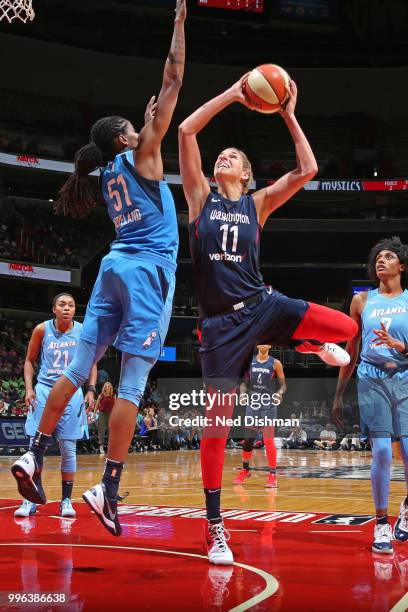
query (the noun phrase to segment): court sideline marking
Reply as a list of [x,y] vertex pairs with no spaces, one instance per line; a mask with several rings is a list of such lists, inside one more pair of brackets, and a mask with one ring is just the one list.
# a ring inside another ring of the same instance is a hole
[[[253,606],[258,604],[273,595],[279,587],[279,583],[275,577],[267,572],[258,568],[245,564],[234,562],[233,565],[240,568],[245,569],[258,575],[265,580],[266,584],[265,588],[259,593],[235,607],[230,609],[228,612],[243,612]],[[20,546],[24,547],[31,546],[46,546],[80,548],[98,548],[109,549],[132,550],[147,552],[154,552],[162,554],[179,555],[208,560],[207,556],[192,553],[136,547],[87,544],[60,544],[38,543],[12,543],[0,543],[0,546]]]

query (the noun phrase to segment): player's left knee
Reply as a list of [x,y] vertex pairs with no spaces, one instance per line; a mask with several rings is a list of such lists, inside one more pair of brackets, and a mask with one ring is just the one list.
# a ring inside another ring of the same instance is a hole
[[61,471],[63,472],[72,473],[76,472],[76,441],[72,440],[59,440],[59,444],[61,456]]
[[156,360],[152,358],[122,353],[122,369],[120,382],[118,390],[118,398],[128,400],[138,407],[144,392],[148,375]]

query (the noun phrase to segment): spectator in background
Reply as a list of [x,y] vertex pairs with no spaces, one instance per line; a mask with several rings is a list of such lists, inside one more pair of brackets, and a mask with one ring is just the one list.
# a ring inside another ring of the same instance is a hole
[[362,435],[359,426],[355,424],[352,432],[345,435],[341,441],[339,446],[339,450],[360,450],[361,448],[360,438]]
[[314,440],[314,447],[321,450],[333,450],[336,443],[337,436],[333,426],[331,423],[326,423],[326,429],[321,431],[319,440]]
[[307,448],[308,444],[307,439],[307,432],[299,426],[293,428],[290,433],[289,437],[284,440],[282,444],[282,448],[291,449],[303,449]]
[[153,450],[157,450],[158,438],[158,420],[156,416],[155,406],[151,403],[146,410],[146,415],[144,418],[144,422],[146,426],[147,430],[147,434],[149,439],[149,447],[153,449]]
[[8,414],[9,404],[2,400],[0,400],[0,416],[8,416]]
[[106,431],[108,428],[109,419],[112,411],[115,400],[114,392],[112,384],[109,382],[105,382],[101,392],[97,399],[94,412],[98,414],[98,431],[99,453],[101,455],[105,455],[104,443]]
[[23,400],[19,399],[21,400],[17,400],[11,410],[11,415],[14,416],[22,417],[26,416],[27,412],[27,408],[24,404]]

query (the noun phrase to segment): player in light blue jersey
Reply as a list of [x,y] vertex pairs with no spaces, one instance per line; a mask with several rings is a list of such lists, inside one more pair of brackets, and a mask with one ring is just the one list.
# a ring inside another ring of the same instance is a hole
[[[400,438],[401,452],[405,468],[405,476],[408,488],[408,279],[408,246],[402,244],[398,236],[378,242],[370,252],[368,267],[370,278],[378,283],[378,289],[356,294],[351,303],[351,317],[359,324],[360,334],[350,341],[346,348],[351,357],[350,364],[341,368],[333,408],[335,421],[340,424],[342,417],[342,396],[356,364],[361,343],[361,360],[357,372],[357,385],[361,422],[369,432],[372,448],[372,461],[371,480],[377,520],[374,532],[373,553],[393,553],[392,530],[387,518],[391,462],[392,458],[391,435]],[[403,541],[408,541],[408,495],[401,504],[399,517],[394,527],[394,538]]]
[[[100,188],[110,216],[116,228],[116,238],[108,255],[104,258],[88,305],[78,350],[75,358],[58,381],[49,396],[45,410],[29,452],[11,467],[20,488],[29,500],[43,504],[46,500],[41,481],[42,460],[47,441],[54,430],[69,400],[86,378],[93,363],[97,363],[111,343],[122,352],[122,366],[117,398],[110,418],[108,455],[102,482],[82,495],[101,522],[113,535],[120,535],[121,529],[117,514],[117,495],[121,473],[134,432],[138,407],[150,371],[159,356],[168,329],[174,291],[178,237],[175,207],[169,188],[163,179],[161,144],[170,124],[182,82],[185,60],[184,22],[186,17],[186,0],[176,0],[173,37],[164,70],[162,85],[156,104],[152,98],[147,108],[146,122],[139,134],[125,118],[113,116],[101,119],[92,126],[89,144],[78,151],[75,157],[75,171],[62,189],[57,206],[60,211],[76,216],[84,216],[97,202],[87,178],[92,171],[103,166],[100,178]],[[126,95],[125,85],[122,94]]]
[[[32,438],[37,430],[50,391],[66,367],[71,363],[77,349],[82,325],[73,319],[75,312],[75,300],[69,293],[61,293],[54,297],[52,310],[55,317],[37,325],[33,331],[28,347],[24,367],[25,393],[25,403],[29,410],[25,425],[26,434]],[[74,517],[76,513],[71,502],[71,498],[76,467],[76,441],[88,435],[87,419],[85,409],[86,402],[93,408],[95,386],[97,375],[96,365],[90,373],[89,388],[85,398],[80,387],[71,398],[55,430],[55,434],[58,440],[61,456],[62,497],[61,496],[60,512],[62,517]],[[23,504],[13,513],[17,517],[25,517],[36,513],[36,504],[24,499]],[[40,365],[37,375],[37,384],[33,389],[33,380],[38,360]]]

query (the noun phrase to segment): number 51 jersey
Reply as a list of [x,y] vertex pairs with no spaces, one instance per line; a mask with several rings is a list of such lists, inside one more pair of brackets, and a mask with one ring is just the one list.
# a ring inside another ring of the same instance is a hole
[[54,320],[48,320],[44,322],[45,326],[45,330],[42,345],[40,360],[40,369],[37,376],[37,382],[50,387],[56,382],[63,372],[64,369],[69,365],[73,358],[77,347],[82,327],[81,323],[75,321],[72,329],[68,332],[62,333],[55,327]]
[[116,233],[116,238],[111,245],[111,251],[127,255],[140,255],[141,259],[175,271],[179,239],[178,238],[177,218],[173,196],[165,180],[158,181],[144,178],[136,170],[134,160],[134,152],[130,150],[115,156],[113,161],[109,162],[100,174],[100,186],[103,197],[107,205],[109,215],[115,227]]

